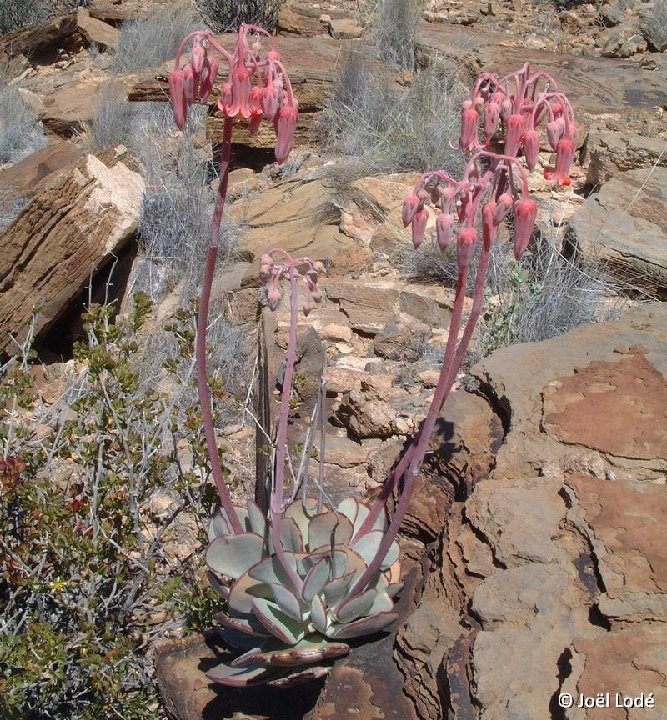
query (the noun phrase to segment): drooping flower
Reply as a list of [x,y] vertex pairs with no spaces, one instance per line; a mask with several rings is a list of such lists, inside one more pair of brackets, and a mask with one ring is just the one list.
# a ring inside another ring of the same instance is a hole
[[504,154],[511,157],[516,157],[519,149],[525,126],[525,119],[523,115],[516,113],[508,117],[504,147]]
[[502,193],[496,201],[496,205],[494,211],[494,223],[499,226],[502,221],[507,215],[512,208],[514,203],[514,197],[509,193]]
[[169,73],[168,80],[170,91],[170,101],[175,123],[180,130],[184,129],[187,118],[188,108],[185,100],[184,87],[184,74],[182,70],[176,69]]
[[513,249],[516,260],[519,259],[527,247],[532,236],[533,231],[537,214],[537,205],[533,199],[528,197],[523,197],[514,202],[514,240]]
[[232,99],[232,103],[226,113],[231,117],[235,117],[239,112],[245,120],[250,117],[249,99],[251,88],[250,75],[243,62],[237,62],[231,71]]
[[463,151],[468,151],[474,149],[477,143],[477,135],[479,120],[479,113],[472,105],[472,101],[468,100],[462,104],[461,119],[461,132],[459,140],[459,148]]
[[439,248],[443,253],[451,242],[453,235],[454,216],[451,213],[441,212],[436,219],[436,236]]
[[571,184],[571,180],[569,176],[570,167],[574,157],[575,147],[573,140],[566,138],[561,138],[557,144],[555,170],[548,178],[553,179],[561,186],[566,186]]
[[411,223],[414,216],[422,203],[422,202],[416,193],[413,191],[408,194],[404,200],[402,211],[402,218],[403,226],[406,227]]
[[298,105],[296,97],[291,97],[291,104],[284,102],[280,109],[278,114],[274,119],[274,126],[276,133],[276,137],[275,156],[278,163],[282,164],[287,158],[291,149],[294,135],[298,119]]
[[412,237],[414,248],[417,249],[422,244],[424,237],[429,214],[428,210],[424,207],[420,207],[415,213],[412,219]]
[[523,139],[523,150],[526,163],[530,171],[534,170],[539,157],[539,150],[540,140],[539,133],[534,129],[525,132]]
[[500,103],[493,101],[489,101],[484,108],[484,134],[485,142],[488,143],[496,132],[499,124],[500,116]]
[[475,227],[464,227],[459,233],[457,247],[457,262],[459,273],[463,272],[469,268],[473,255],[478,236]]
[[557,149],[558,143],[564,132],[565,124],[563,118],[557,118],[547,123],[546,130],[549,144],[554,151]]

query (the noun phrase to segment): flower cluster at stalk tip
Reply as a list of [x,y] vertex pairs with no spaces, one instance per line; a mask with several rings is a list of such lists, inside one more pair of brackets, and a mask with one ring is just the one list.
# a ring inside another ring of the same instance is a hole
[[[273,310],[277,309],[282,297],[281,281],[285,276],[295,283],[300,279],[305,287],[305,295],[302,307],[303,315],[308,316],[317,303],[321,302],[322,296],[318,283],[319,274],[326,274],[326,270],[322,262],[312,260],[306,257],[294,259],[284,249],[274,249],[264,254],[260,257],[260,277],[263,283],[268,283],[266,294],[268,307]],[[279,256],[282,260],[278,263],[274,256]]]
[[477,80],[468,98],[463,103],[461,113],[461,134],[459,140],[460,150],[473,151],[480,148],[494,149],[494,143],[503,138],[502,154],[515,158],[521,150],[531,172],[537,164],[541,141],[538,128],[545,120],[548,146],[556,153],[555,168],[545,169],[545,177],[562,185],[570,185],[569,169],[575,153],[576,130],[572,108],[565,94],[559,91],[556,81],[546,73],[540,71],[531,76],[529,67],[526,63],[520,70],[501,78],[491,73],[483,73]]
[[[256,134],[263,120],[272,123],[277,137],[275,156],[279,163],[284,162],[290,151],[298,118],[298,103],[280,55],[273,45],[273,41],[263,29],[252,25],[242,25],[239,30],[237,44],[233,52],[228,52],[216,41],[210,32],[200,31],[188,35],[182,42],[176,57],[175,68],[169,75],[170,98],[176,124],[180,130],[184,128],[191,105],[197,102],[207,102],[216,82],[220,64],[211,51],[215,51],[227,62],[229,69],[228,77],[218,87],[218,107],[225,117],[232,118],[241,117],[248,121],[249,133]],[[190,41],[192,48],[189,60],[181,67],[182,53]],[[262,39],[271,39],[272,47],[262,56]]]

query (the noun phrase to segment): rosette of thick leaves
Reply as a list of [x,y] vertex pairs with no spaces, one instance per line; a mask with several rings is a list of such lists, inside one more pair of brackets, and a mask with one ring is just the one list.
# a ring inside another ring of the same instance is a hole
[[310,505],[297,500],[286,508],[281,523],[281,537],[285,560],[298,576],[300,583],[297,588],[274,552],[273,529],[254,502],[237,511],[245,532],[232,534],[221,515],[214,516],[209,531],[210,544],[206,556],[212,584],[228,601],[227,611],[220,614],[223,638],[243,653],[229,664],[223,663],[207,673],[210,679],[221,684],[237,686],[264,683],[280,686],[320,677],[329,671],[321,664],[347,654],[350,647],[343,641],[380,632],[397,618],[393,598],[401,588],[398,543],[392,544],[375,578],[359,592],[352,593],[357,582],[375,556],[386,531],[387,521],[383,515],[378,518],[371,530],[359,538],[355,537],[369,513],[369,508],[358,500],[346,499],[334,510],[328,508],[319,513]]

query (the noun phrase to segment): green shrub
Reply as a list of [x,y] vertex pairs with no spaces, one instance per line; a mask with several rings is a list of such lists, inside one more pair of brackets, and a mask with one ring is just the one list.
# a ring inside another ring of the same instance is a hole
[[[84,317],[88,340],[76,344],[75,357],[83,369],[51,409],[37,403],[27,352],[0,368],[0,703],[0,717],[15,720],[62,718],[77,720],[112,717],[140,720],[162,717],[145,652],[149,639],[161,629],[152,613],[160,612],[173,627],[207,625],[221,604],[212,591],[205,589],[202,565],[205,528],[216,495],[208,480],[206,451],[193,381],[192,341],[193,312],[182,310],[174,316],[167,334],[160,330],[165,367],[145,372],[153,348],[140,342],[138,332],[152,316],[152,305],[146,296],[137,295],[131,317],[118,321],[110,305],[92,306]],[[182,528],[193,528],[191,555],[180,561],[177,549]],[[186,600],[193,587],[198,588],[193,604]],[[166,384],[171,388],[168,395],[160,389]]]

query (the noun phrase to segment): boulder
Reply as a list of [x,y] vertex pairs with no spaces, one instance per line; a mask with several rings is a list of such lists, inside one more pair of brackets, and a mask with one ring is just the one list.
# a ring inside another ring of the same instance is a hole
[[83,46],[82,37],[79,33],[76,15],[68,15],[55,17],[38,25],[21,29],[5,34],[0,40],[0,57],[12,58],[22,55],[33,61],[55,56],[58,50],[63,49],[77,51]]
[[77,21],[79,30],[84,36],[90,45],[94,44],[101,47],[117,50],[119,37],[119,30],[111,25],[91,16],[90,12],[87,8],[79,7],[77,14]]
[[0,353],[10,353],[15,351],[12,335],[20,342],[24,340],[32,323],[34,332],[38,334],[49,328],[62,314],[87,285],[93,272],[101,267],[129,241],[138,227],[144,188],[144,182],[131,156],[121,147],[98,156],[87,155],[67,171],[56,174],[45,182],[40,191],[33,196],[13,223],[0,232],[0,245],[3,251],[0,257]]
[[667,297],[667,180],[667,168],[655,167],[624,172],[608,181],[578,209],[570,220],[567,235],[576,252],[580,253],[584,261],[591,260],[601,260],[623,280],[645,289],[654,296],[663,299]]

